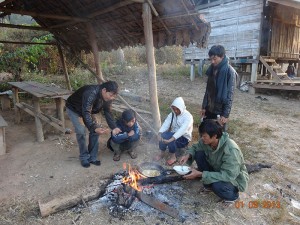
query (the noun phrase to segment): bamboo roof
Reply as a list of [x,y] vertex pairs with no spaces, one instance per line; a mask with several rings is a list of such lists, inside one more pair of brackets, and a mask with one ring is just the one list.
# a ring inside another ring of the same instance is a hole
[[95,32],[98,48],[107,51],[121,47],[144,44],[144,32],[142,14],[143,2],[150,3],[152,11],[152,19],[154,46],[158,48],[168,45],[177,45],[188,46],[190,42],[197,42],[198,47],[206,47],[208,38],[210,33],[210,24],[201,19],[199,15],[195,10],[194,0],[92,0],[33,0],[20,1],[16,0],[6,0],[0,3],[0,17],[12,14],[19,14],[32,16],[42,29],[47,30],[53,34],[58,41],[71,47],[75,50],[80,50],[91,51],[87,29],[89,23],[91,24]]

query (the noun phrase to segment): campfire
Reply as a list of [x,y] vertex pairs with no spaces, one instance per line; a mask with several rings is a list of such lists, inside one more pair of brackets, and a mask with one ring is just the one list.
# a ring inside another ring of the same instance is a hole
[[155,177],[147,177],[142,174],[137,168],[130,166],[132,165],[123,164],[123,168],[124,170],[118,173],[114,174],[110,182],[107,186],[105,192],[101,198],[100,197],[100,202],[104,202],[109,205],[109,213],[113,216],[119,218],[123,218],[126,212],[130,209],[132,205],[138,202],[142,202],[153,208],[154,208],[176,219],[183,220],[179,213],[177,209],[158,199],[154,197],[156,183],[161,184],[164,179],[163,178],[164,176],[166,182],[170,182],[170,179],[166,175]]
[[[135,168],[132,168],[129,164],[128,166],[128,176],[123,177],[122,182],[123,183],[128,185],[134,189],[138,191],[142,191],[143,189],[143,188],[138,182],[140,179],[145,178],[147,177],[143,175]],[[123,169],[126,170],[127,168],[127,166],[125,162],[123,165]]]

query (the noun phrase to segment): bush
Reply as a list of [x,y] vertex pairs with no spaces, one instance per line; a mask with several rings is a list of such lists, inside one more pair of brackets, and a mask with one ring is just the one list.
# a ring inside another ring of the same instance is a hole
[[75,68],[71,75],[70,76],[70,80],[71,86],[74,91],[85,85],[90,84],[96,84],[97,82],[95,76],[89,71],[85,69],[79,68]]

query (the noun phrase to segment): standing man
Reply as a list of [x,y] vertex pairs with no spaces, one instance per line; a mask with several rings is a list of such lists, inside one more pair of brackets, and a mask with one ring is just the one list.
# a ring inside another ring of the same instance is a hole
[[206,119],[217,119],[218,115],[220,116],[219,123],[226,129],[224,125],[227,123],[231,109],[232,105],[233,97],[235,86],[235,82],[237,74],[235,70],[229,65],[229,60],[225,54],[225,48],[221,45],[215,45],[211,47],[208,53],[211,63],[206,73],[208,78],[205,95],[204,96],[202,105],[202,109],[200,112],[201,118]]
[[[75,129],[76,137],[79,146],[80,156],[81,165],[86,168],[90,166],[90,163],[100,167],[101,162],[97,159],[98,153],[99,135],[110,132],[110,130],[103,128],[101,124],[98,124],[93,114],[99,113],[103,109],[108,126],[112,129],[112,133],[115,134],[120,132],[120,128],[117,128],[110,110],[112,102],[117,96],[118,92],[118,84],[113,81],[109,81],[99,85],[87,85],[80,88],[69,97],[66,102],[66,110],[69,117]],[[87,146],[86,139],[86,127],[89,131],[89,142]]]
[[198,143],[193,145],[188,149],[188,153],[181,158],[179,162],[181,165],[187,162],[190,166],[195,159],[198,169],[199,170],[193,169],[191,173],[183,177],[186,179],[194,179],[201,178],[204,185],[203,192],[212,191],[224,201],[224,203],[231,203],[239,198],[239,191],[245,191],[248,185],[249,176],[245,164],[242,152],[237,144],[231,139],[229,137],[228,133],[222,131],[222,127],[214,120],[205,120],[199,127],[199,133],[201,138]]

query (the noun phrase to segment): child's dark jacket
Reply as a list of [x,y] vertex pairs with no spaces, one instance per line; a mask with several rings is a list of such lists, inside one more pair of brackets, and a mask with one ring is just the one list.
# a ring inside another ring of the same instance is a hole
[[[118,128],[119,128],[123,131],[116,135],[112,135],[111,137],[113,142],[120,144],[126,141],[133,142],[139,140],[141,135],[139,126],[137,122],[136,121],[132,127],[128,127],[122,119],[119,119],[116,124]],[[134,135],[132,136],[128,136],[128,133],[132,130],[134,130]]]

